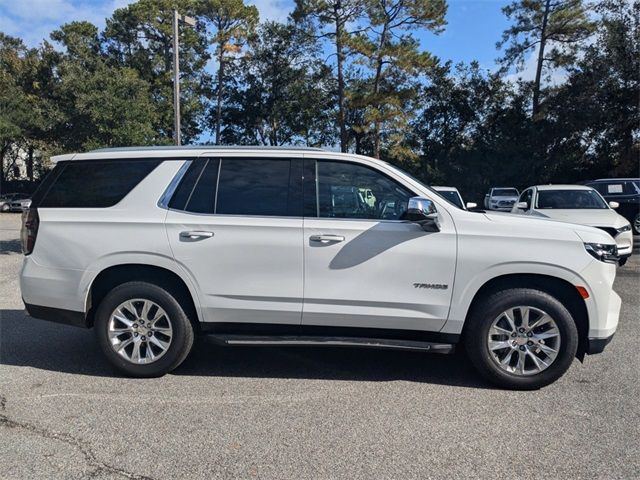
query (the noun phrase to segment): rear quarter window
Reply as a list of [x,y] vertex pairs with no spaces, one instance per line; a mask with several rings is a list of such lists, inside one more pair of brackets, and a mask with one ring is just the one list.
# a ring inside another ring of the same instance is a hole
[[104,208],[113,206],[121,200],[152,171],[160,164],[161,160],[114,160],[110,161],[65,162],[57,165],[38,191],[34,195],[34,207],[55,208]]

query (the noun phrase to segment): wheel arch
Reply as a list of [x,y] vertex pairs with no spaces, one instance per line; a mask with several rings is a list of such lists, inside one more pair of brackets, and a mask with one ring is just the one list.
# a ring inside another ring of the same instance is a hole
[[555,276],[540,274],[505,274],[490,279],[483,284],[476,292],[467,311],[462,333],[464,335],[472,315],[480,300],[497,291],[518,288],[531,288],[545,292],[557,298],[569,311],[576,324],[579,340],[576,357],[582,361],[587,350],[588,342],[589,318],[587,307],[576,287],[566,280]]
[[157,285],[165,289],[175,296],[185,310],[187,315],[193,324],[195,328],[199,328],[199,309],[195,296],[184,279],[174,271],[159,266],[146,264],[126,263],[106,267],[95,276],[88,289],[85,307],[87,326],[93,326],[95,313],[98,306],[107,293],[118,285],[130,281],[143,281]]

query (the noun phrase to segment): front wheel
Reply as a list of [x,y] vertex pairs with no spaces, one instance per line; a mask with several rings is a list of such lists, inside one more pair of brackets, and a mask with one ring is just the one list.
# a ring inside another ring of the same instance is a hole
[[150,283],[133,281],[120,285],[109,292],[99,305],[96,315],[94,327],[100,346],[110,362],[120,371],[130,376],[139,377],[155,377],[163,375],[171,371],[181,364],[190,352],[194,338],[193,327],[182,307],[173,295],[161,287]]
[[638,213],[635,218],[632,225],[633,225],[633,230],[636,235],[640,235],[640,213]]
[[541,388],[560,378],[569,368],[576,354],[578,343],[578,334],[575,322],[566,308],[552,295],[538,290],[521,288],[505,290],[493,293],[476,307],[469,318],[464,337],[466,350],[472,362],[482,375],[496,385],[511,389],[525,390]]

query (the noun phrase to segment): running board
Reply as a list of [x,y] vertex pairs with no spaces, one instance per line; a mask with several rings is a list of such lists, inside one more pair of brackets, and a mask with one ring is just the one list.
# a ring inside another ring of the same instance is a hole
[[316,347],[320,346],[333,347],[365,347],[372,348],[417,351],[425,351],[446,354],[453,353],[455,349],[454,344],[396,339],[386,339],[351,337],[329,337],[307,336],[267,336],[229,335],[213,334],[212,337],[217,341],[230,346],[311,346]]

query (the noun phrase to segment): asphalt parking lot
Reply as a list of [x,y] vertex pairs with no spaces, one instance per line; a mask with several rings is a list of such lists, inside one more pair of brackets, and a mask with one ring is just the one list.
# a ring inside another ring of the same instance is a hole
[[640,262],[637,255],[619,271],[615,289],[624,298],[618,333],[604,354],[577,361],[560,381],[537,392],[513,392],[494,389],[480,380],[464,357],[350,349],[221,348],[204,339],[178,371],[159,379],[137,380],[118,377],[99,352],[92,331],[35,320],[25,315],[17,284],[22,257],[19,251],[19,215],[1,214],[0,219],[0,478],[130,478],[134,479],[237,478],[580,478],[625,479],[640,478]]

